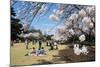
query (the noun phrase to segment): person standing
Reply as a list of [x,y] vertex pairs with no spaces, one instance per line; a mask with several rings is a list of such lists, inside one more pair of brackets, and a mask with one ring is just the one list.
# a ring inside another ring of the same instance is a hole
[[39,49],[41,49],[42,43],[43,42],[39,41]]
[[26,39],[25,41],[26,49],[28,49],[28,40]]
[[52,40],[50,43],[50,50],[51,50],[55,49],[53,48],[53,44],[54,44]]
[[32,45],[34,45],[34,40],[32,40]]
[[48,41],[46,41],[46,46],[48,46]]
[[54,43],[54,48],[57,49],[58,49],[58,45],[56,41]]

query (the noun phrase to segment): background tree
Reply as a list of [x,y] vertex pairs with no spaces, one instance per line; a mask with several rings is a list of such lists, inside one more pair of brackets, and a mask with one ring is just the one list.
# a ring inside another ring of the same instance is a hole
[[[22,33],[21,32],[22,24],[19,23],[20,20],[17,18],[16,17],[16,13],[14,11],[13,7],[11,7],[11,40],[12,42],[20,37],[17,36]],[[10,45],[13,46],[13,44]]]

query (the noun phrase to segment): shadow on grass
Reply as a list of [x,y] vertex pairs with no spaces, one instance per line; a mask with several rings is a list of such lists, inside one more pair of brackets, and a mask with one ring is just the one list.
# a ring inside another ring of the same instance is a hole
[[38,60],[40,63],[38,65],[50,64],[54,64],[50,61],[49,61],[42,59],[43,60]]
[[59,50],[59,55],[58,56],[60,59],[61,60],[72,63],[73,62],[82,62],[95,61],[95,49],[94,49],[90,47],[89,46],[89,51],[88,55],[82,55],[84,54],[79,55],[75,55],[73,49],[71,48],[67,49]]

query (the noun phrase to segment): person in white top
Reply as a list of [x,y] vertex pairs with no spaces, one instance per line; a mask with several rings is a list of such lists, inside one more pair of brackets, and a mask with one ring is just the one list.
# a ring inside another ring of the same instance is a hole
[[57,42],[54,42],[54,49],[58,49],[58,45]]
[[84,44],[80,50],[79,45],[80,44],[74,44],[74,49],[73,47],[74,52],[76,55],[80,55],[81,53],[85,55],[87,55],[89,52],[86,46]]
[[76,55],[80,55],[81,53],[81,49],[79,49],[79,44],[74,44],[74,49],[73,47],[74,52]]
[[86,46],[84,45],[83,44],[81,51],[84,55],[87,55],[89,52]]

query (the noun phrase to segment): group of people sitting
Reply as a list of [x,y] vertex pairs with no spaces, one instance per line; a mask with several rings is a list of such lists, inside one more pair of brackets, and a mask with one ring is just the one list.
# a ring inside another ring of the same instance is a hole
[[46,55],[46,53],[44,49],[44,47],[38,48],[37,50],[33,47],[31,51],[27,51],[29,52],[25,55],[28,56],[42,56]]
[[73,49],[75,54],[78,55],[82,54],[87,55],[89,52],[86,46],[84,44],[81,49],[80,47],[79,49],[79,44],[74,44],[74,48]]

